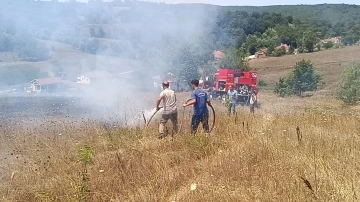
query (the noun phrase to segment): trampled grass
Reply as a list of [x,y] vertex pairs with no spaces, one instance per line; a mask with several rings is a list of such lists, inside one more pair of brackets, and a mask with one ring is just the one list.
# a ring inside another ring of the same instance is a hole
[[14,123],[3,124],[2,129],[0,157],[0,196],[2,201],[189,201],[358,201],[360,192],[359,160],[360,152],[360,135],[359,117],[351,113],[311,109],[295,109],[291,111],[278,111],[274,114],[267,111],[269,106],[264,105],[255,116],[250,115],[247,110],[241,110],[235,118],[224,115],[222,106],[215,105],[218,117],[216,127],[209,137],[201,133],[193,137],[189,135],[188,119],[183,130],[177,137],[157,140],[157,126],[155,122],[146,130],[142,127],[128,129],[108,128],[99,123],[83,120],[48,120],[32,126]]

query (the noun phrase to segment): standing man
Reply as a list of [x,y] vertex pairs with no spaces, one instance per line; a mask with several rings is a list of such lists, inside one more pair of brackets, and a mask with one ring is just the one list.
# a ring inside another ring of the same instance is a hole
[[156,104],[156,110],[158,111],[160,110],[159,106],[162,99],[163,103],[163,106],[164,110],[162,115],[161,118],[159,126],[159,139],[161,139],[165,137],[165,131],[164,133],[166,122],[170,119],[172,123],[173,127],[173,132],[177,133],[178,131],[178,122],[176,101],[176,96],[174,91],[170,89],[169,88],[169,83],[167,82],[163,82],[162,84],[163,90],[160,94]]
[[228,113],[229,117],[231,114],[231,110],[235,116],[235,111],[236,103],[237,97],[238,99],[237,91],[235,91],[233,85],[231,85],[229,90],[227,94],[229,99]]
[[254,110],[257,103],[257,98],[258,90],[255,85],[250,86],[252,87],[250,91],[250,113],[254,113]]
[[209,115],[207,105],[211,106],[211,102],[208,98],[207,93],[198,87],[199,83],[199,80],[192,80],[191,82],[193,91],[191,95],[192,100],[186,104],[183,105],[184,108],[190,106],[190,105],[194,105],[194,112],[191,123],[191,134],[195,134],[200,123],[201,122],[204,129],[206,133],[209,133],[209,123],[208,125]]

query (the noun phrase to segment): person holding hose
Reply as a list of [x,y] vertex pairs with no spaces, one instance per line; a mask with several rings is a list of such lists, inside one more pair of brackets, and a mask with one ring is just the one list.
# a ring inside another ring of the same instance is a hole
[[162,100],[163,102],[163,113],[160,120],[159,129],[159,134],[158,138],[161,139],[165,137],[165,131],[164,133],[166,122],[170,119],[172,123],[174,133],[178,133],[178,117],[176,101],[177,101],[175,92],[173,90],[169,89],[169,83],[167,82],[163,82],[162,84],[163,90],[160,94],[156,104],[156,110],[159,111],[160,109],[159,105]]
[[209,118],[209,114],[208,110],[207,105],[211,106],[211,103],[208,97],[207,93],[198,87],[199,83],[199,80],[192,80],[191,82],[193,91],[191,95],[192,100],[182,106],[185,108],[189,106],[194,105],[194,113],[192,117],[191,124],[191,134],[195,134],[200,123],[201,121],[205,133],[210,133],[209,128],[209,122],[208,124]]

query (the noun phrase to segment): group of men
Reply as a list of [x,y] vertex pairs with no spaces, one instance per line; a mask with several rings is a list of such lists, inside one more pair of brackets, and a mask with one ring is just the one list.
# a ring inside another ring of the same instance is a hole
[[[229,100],[228,109],[228,115],[231,115],[231,111],[234,115],[236,113],[235,109],[236,107],[238,96],[238,92],[235,90],[234,89],[233,85],[231,85],[228,92],[227,91],[227,96]],[[255,107],[255,106],[257,103],[257,98],[258,90],[255,86],[251,86],[251,88],[249,92],[249,99],[250,113],[254,113]]]
[[[207,105],[211,106],[211,103],[206,92],[199,88],[199,80],[192,80],[191,83],[193,90],[191,94],[191,101],[190,101],[183,105],[184,108],[193,105],[194,107],[194,113],[192,117],[191,124],[191,134],[195,134],[200,123],[202,123],[203,128],[206,133],[209,133],[209,124],[208,122],[209,118],[209,114],[208,110]],[[176,101],[177,101],[176,95],[174,91],[169,88],[169,82],[162,82],[163,91],[161,92],[156,104],[156,110],[160,110],[159,104],[163,101],[163,113],[160,120],[159,131],[159,137],[160,139],[165,137],[165,125],[169,119],[172,123],[174,132],[178,134],[178,117]]]
[[[209,112],[207,106],[212,106],[209,98],[206,92],[199,88],[199,80],[192,80],[191,83],[193,90],[191,94],[191,100],[182,106],[185,107],[183,108],[194,105],[194,113],[192,117],[191,124],[191,134],[195,134],[200,123],[202,123],[203,128],[205,133],[209,133]],[[163,90],[160,94],[156,104],[156,111],[160,110],[159,104],[163,101],[163,113],[160,120],[159,129],[159,139],[166,137],[165,130],[165,124],[170,120],[172,123],[174,132],[178,134],[178,113],[176,104],[177,100],[175,92],[169,88],[169,82],[163,82],[162,84]],[[236,90],[234,90],[233,86],[230,86],[230,90],[228,91],[228,95],[230,103],[228,110],[230,116],[231,110],[235,115],[236,100],[238,96]],[[254,106],[256,102],[257,89],[253,87],[250,91],[250,112],[254,113]]]

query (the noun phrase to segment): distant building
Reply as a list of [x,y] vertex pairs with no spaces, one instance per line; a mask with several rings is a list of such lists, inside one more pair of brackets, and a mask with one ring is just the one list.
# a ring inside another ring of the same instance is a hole
[[255,58],[260,58],[267,57],[268,51],[268,50],[269,49],[266,48],[262,49],[259,51],[255,53]]
[[248,56],[248,59],[255,59],[257,57],[254,55],[250,55],[252,56]]
[[77,78],[77,82],[75,83],[84,84],[88,84],[101,82],[105,82],[113,79],[113,77],[109,72],[105,71],[99,71],[95,70],[78,76]]
[[30,82],[30,84],[31,84],[29,88],[27,88],[27,92],[32,93],[30,92],[35,92],[39,93],[44,91],[49,92],[53,92],[60,91],[65,89],[67,85],[73,83],[70,81],[60,79],[62,78],[56,77],[51,77],[49,78],[35,79]]
[[341,42],[341,37],[331,37],[333,38],[324,39],[319,42],[323,44],[326,43],[331,42],[335,44],[337,44]]
[[290,46],[286,44],[281,43],[281,45],[275,48],[277,50],[283,48],[285,49],[285,53],[288,54],[290,53]]
[[214,51],[214,58],[217,60],[223,59],[224,57],[224,52],[220,51]]

